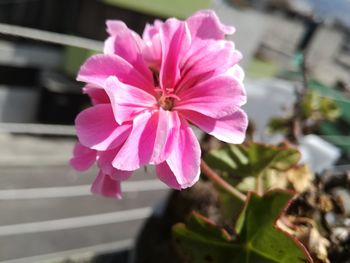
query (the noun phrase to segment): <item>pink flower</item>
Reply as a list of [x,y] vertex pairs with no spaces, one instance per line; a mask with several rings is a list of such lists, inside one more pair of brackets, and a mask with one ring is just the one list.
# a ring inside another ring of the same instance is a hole
[[158,178],[172,188],[181,189],[192,186],[199,179],[201,149],[190,123],[223,141],[230,143],[243,143],[247,126],[247,116],[240,108],[247,100],[242,82],[244,77],[243,71],[237,64],[242,56],[235,48],[232,42],[224,40],[225,34],[234,34],[234,28],[223,25],[213,11],[199,11],[185,21],[172,18],[163,22],[157,21],[152,25],[146,26],[142,39],[121,21],[107,21],[107,30],[110,36],[105,43],[104,54],[91,56],[81,68],[77,80],[88,83],[83,91],[90,96],[94,105],[80,113],[76,119],[76,126],[79,142],[76,146],[71,165],[78,170],[88,169],[96,160],[100,172],[92,187],[92,191],[109,196],[120,197],[120,182],[131,176],[132,172],[142,166],[150,164],[156,165]]

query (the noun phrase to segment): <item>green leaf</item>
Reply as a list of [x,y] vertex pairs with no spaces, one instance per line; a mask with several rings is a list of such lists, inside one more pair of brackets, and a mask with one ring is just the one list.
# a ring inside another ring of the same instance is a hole
[[281,133],[286,134],[290,131],[291,127],[291,120],[290,118],[282,117],[274,117],[276,118],[271,118],[267,126],[269,133]]
[[210,152],[205,161],[213,168],[219,171],[222,175],[227,176],[233,175],[241,178],[251,176],[256,177],[261,175],[268,170],[272,169],[280,171],[284,171],[296,165],[300,158],[300,153],[297,149],[290,147],[286,144],[282,144],[278,146],[256,143],[251,143],[244,145],[226,145],[222,148]]
[[225,230],[217,228],[214,223],[198,213],[194,212],[193,213],[188,223],[188,226],[193,230],[197,232],[205,235],[209,235],[213,238],[218,240],[219,241],[229,241],[231,238],[227,232]]
[[220,205],[219,207],[224,223],[230,225],[234,223],[236,218],[237,218],[241,211],[243,202],[239,199],[231,194],[225,191],[219,190],[219,199]]
[[173,232],[177,244],[181,252],[183,252],[189,262],[198,263],[202,262],[229,263],[272,263],[276,262],[285,263],[299,263],[312,262],[312,260],[300,242],[278,229],[275,224],[278,217],[282,212],[292,196],[291,192],[281,191],[272,191],[267,193],[262,197],[255,194],[250,194],[240,215],[234,227],[238,235],[230,237],[225,230],[213,224],[203,217],[195,213],[192,216],[188,225],[178,224],[173,227]]
[[233,258],[238,253],[240,253],[241,248],[239,245],[235,245],[231,240],[231,238],[225,230],[218,227],[202,216],[196,213],[193,213],[187,226],[181,223],[177,224],[173,227],[173,235],[175,236],[175,240],[180,249],[189,261],[194,263],[207,262],[219,263],[222,262],[231,262],[226,259]]
[[[257,190],[259,186],[259,191],[264,192],[272,189],[279,188],[286,189],[288,185],[287,179],[284,171],[296,166],[301,156],[299,151],[285,143],[278,145],[279,146],[251,142],[244,145],[226,145],[222,148],[211,151],[205,158],[206,162],[223,177],[228,182],[240,190],[245,192]],[[261,181],[260,186],[257,185],[257,177],[261,177]],[[222,198],[226,202],[231,202],[226,198]],[[228,207],[227,206],[224,202],[224,207]]]
[[326,121],[324,120],[332,121],[337,119],[341,115],[340,109],[337,105],[335,101],[331,99],[326,97],[322,97],[318,92],[313,91],[309,91],[304,98],[302,102],[302,111],[305,119],[311,119],[319,121]]

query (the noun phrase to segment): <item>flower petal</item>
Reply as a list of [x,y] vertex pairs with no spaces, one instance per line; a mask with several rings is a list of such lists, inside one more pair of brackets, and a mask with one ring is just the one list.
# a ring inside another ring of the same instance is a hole
[[104,89],[101,88],[97,86],[87,84],[83,89],[83,93],[88,95],[90,98],[93,105],[100,104],[109,104],[110,102],[110,101]]
[[112,36],[107,39],[105,43],[104,52],[106,54],[115,54],[123,58],[131,64],[134,68],[138,70],[141,75],[146,76],[147,79],[152,79],[152,75],[151,71],[147,67],[142,55],[143,45],[144,45],[140,37],[134,32],[129,29],[123,22],[119,21],[114,21],[110,20],[106,22],[108,31]]
[[120,31],[125,29],[126,26],[125,23],[119,20],[108,20],[106,21],[107,31],[110,36],[114,36],[119,34]]
[[189,31],[187,26],[185,22],[173,18],[167,20],[163,25],[160,30],[160,39],[162,47],[162,63],[160,73],[160,78],[161,88],[165,90],[174,88],[176,83],[180,77],[180,70],[179,68],[180,60],[183,55],[188,49],[190,45],[191,40]]
[[75,121],[77,133],[79,140],[83,145],[96,150],[102,151],[114,148],[124,142],[128,135],[131,129],[131,123],[127,123],[123,125],[118,125],[114,118],[112,108],[110,104],[98,104],[83,111],[78,115]]
[[144,41],[148,41],[152,40],[153,36],[157,35],[158,34],[160,29],[163,25],[164,24],[163,21],[156,19],[153,24],[149,24],[147,23],[143,32],[143,33],[142,37]]
[[236,31],[234,27],[228,26],[222,24],[217,16],[214,11],[208,10],[204,10],[196,13],[190,17],[186,21],[188,25],[193,39],[197,38],[204,39],[224,39],[225,34],[232,34]]
[[89,83],[96,85],[100,87],[104,87],[104,84],[107,78],[111,76],[116,76],[121,82],[137,87],[141,88],[150,92],[153,92],[153,79],[150,79],[143,75],[137,70],[128,62],[124,59],[116,55],[107,55],[99,54],[91,57],[82,65],[78,74],[77,80]]
[[144,46],[143,49],[143,55],[144,59],[149,67],[159,72],[161,67],[162,61],[162,49],[159,34],[155,34],[150,41],[146,41]]
[[181,190],[182,188],[180,184],[178,182],[174,174],[170,168],[166,161],[157,165],[156,166],[156,173],[159,179],[163,182],[170,187],[174,189]]
[[190,49],[183,58],[181,66],[181,81],[177,85],[177,93],[181,90],[191,88],[195,84],[210,78],[217,76],[226,72],[232,67],[239,62],[242,57],[241,53],[239,51],[235,50],[234,43],[230,41],[220,40],[208,40],[204,41],[198,41],[192,45]]
[[236,111],[238,106],[245,104],[246,98],[245,91],[241,82],[231,76],[221,75],[214,78],[211,78],[194,86],[190,89],[182,90],[178,93],[176,95],[180,97],[180,101],[177,101],[174,108],[176,110],[192,110],[213,118],[220,118],[231,114]]
[[121,191],[121,186],[119,181],[115,181],[109,177],[111,176],[105,175],[101,170],[98,175],[95,179],[91,187],[91,192],[97,194],[102,195],[107,197],[111,197],[120,199],[122,198]]
[[115,169],[114,169],[112,173],[109,175],[111,179],[115,180],[116,181],[123,181],[128,179],[132,176],[134,171],[126,171]]
[[72,168],[73,167],[75,170],[80,171],[85,171],[87,170],[95,163],[96,159],[96,151],[88,148],[77,142],[75,145],[73,152],[73,156],[69,162]]
[[156,134],[156,130],[158,119],[158,115],[150,112],[145,112],[135,117],[133,124],[133,128],[129,136],[113,161],[112,165],[117,169],[129,171],[133,171],[150,162],[153,151],[154,143]]
[[178,116],[176,112],[165,111],[161,108],[159,111],[153,112],[146,112],[135,117],[133,124],[133,129],[127,140],[121,148],[113,162],[113,166],[118,169],[129,171],[135,170],[142,166],[150,163],[153,164],[157,164],[163,162],[171,153],[177,142],[178,135],[178,131],[180,124]]
[[178,136],[179,136],[180,120],[177,112],[171,111],[166,111],[160,108],[158,112],[158,122],[155,141],[154,145],[153,152],[150,162],[154,164],[157,164],[162,162],[168,158],[177,142]]
[[229,70],[225,73],[228,75],[230,75],[237,79],[238,81],[242,82],[244,80],[245,74],[242,68],[238,65],[234,65],[232,68],[228,69]]
[[114,148],[116,149],[100,152],[98,154],[98,160],[97,162],[99,167],[102,171],[104,174],[108,175],[114,180],[120,181],[127,180],[133,173],[133,171],[124,171],[116,169],[112,166],[112,162],[115,157],[119,151],[121,147]]
[[149,67],[157,70],[158,71],[160,70],[162,55],[162,49],[160,40],[159,31],[162,26],[164,23],[163,22],[159,20],[155,20],[154,25],[146,24],[143,34],[143,39],[145,44],[143,47],[143,52],[142,50],[143,56],[144,58]]
[[218,139],[225,142],[230,143],[239,144],[243,142],[245,138],[245,135],[248,124],[248,119],[246,114],[243,110],[239,109],[232,114],[219,119],[215,119],[193,111],[187,111],[182,114],[191,122],[206,132],[214,136]]
[[128,85],[121,83],[117,78],[113,76],[108,78],[105,85],[105,89],[111,101],[114,114],[116,120],[120,125],[126,121],[131,120],[137,115],[145,110],[155,108],[157,102],[154,96],[146,92],[141,89]]
[[[186,120],[181,119],[181,124],[179,136],[178,140],[174,147],[172,152],[166,161],[170,169],[173,173],[179,185],[182,189],[193,186],[193,184],[197,182],[199,178],[200,172],[200,161],[201,151],[199,143],[194,133],[188,124]],[[158,175],[167,183],[174,185],[173,178],[169,178],[167,181],[164,179],[165,175]],[[166,168],[161,166],[160,172],[162,171],[166,171]]]

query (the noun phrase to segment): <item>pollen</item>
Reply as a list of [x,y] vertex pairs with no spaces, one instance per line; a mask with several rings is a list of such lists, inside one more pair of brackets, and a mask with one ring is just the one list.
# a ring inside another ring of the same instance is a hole
[[174,105],[175,98],[167,96],[164,96],[164,95],[160,97],[158,102],[160,107],[164,109],[164,110],[171,111]]

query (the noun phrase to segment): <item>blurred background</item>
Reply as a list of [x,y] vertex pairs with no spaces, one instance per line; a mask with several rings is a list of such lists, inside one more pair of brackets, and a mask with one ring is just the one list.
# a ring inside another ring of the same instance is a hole
[[123,21],[132,29],[141,35],[146,23],[150,23],[157,18],[175,17],[184,19],[197,10],[210,8],[215,10],[225,24],[234,25],[238,31],[231,38],[244,56],[241,64],[245,70],[248,102],[245,108],[255,128],[254,138],[266,142],[277,142],[284,138],[282,134],[268,133],[266,128],[272,118],[284,116],[295,100],[296,92],[307,75],[309,89],[316,91],[322,97],[332,101],[340,110],[339,119],[322,122],[312,134],[304,137],[302,143],[304,157],[316,172],[336,166],[343,170],[348,169],[350,150],[350,0],[190,0],[142,0],[0,0],[0,262],[36,262],[49,260],[53,262],[75,262],[93,258],[97,262],[125,262],[142,222],[168,194],[166,187],[155,179],[152,169],[138,171],[133,179],[124,184],[124,200],[118,201],[89,195],[89,186],[97,169],[79,175],[67,165],[75,141],[73,124],[76,115],[83,109],[89,106],[89,99],[81,93],[82,85],[74,80],[80,65],[92,54],[101,52],[104,40],[107,36],[105,29],[105,19],[117,19]]

